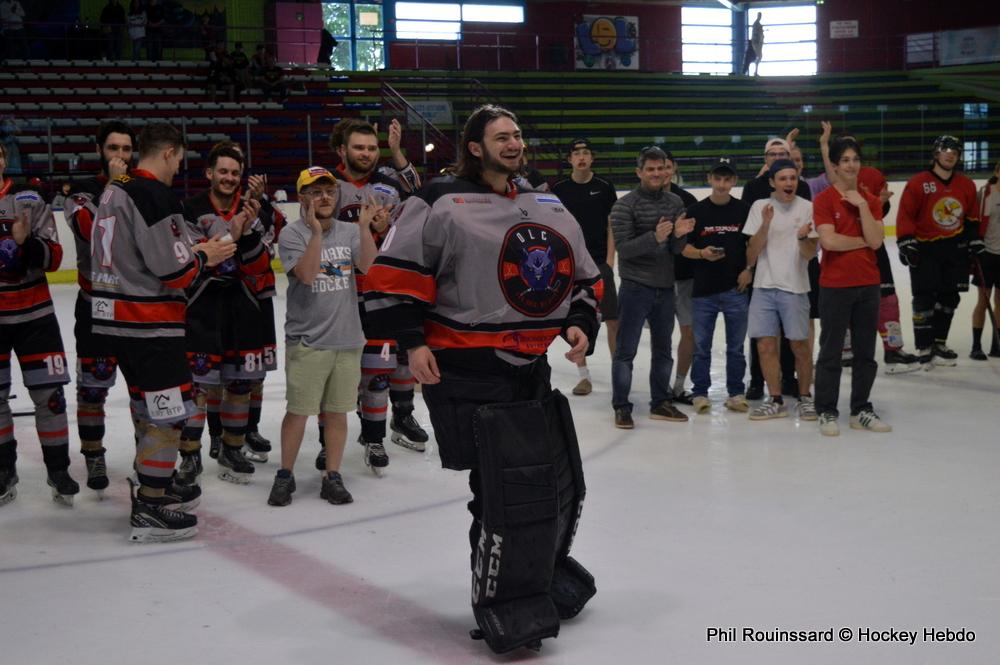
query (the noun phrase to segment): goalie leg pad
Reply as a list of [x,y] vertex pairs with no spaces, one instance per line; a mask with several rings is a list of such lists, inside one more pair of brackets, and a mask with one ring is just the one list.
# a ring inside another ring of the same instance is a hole
[[559,510],[556,560],[550,593],[561,619],[574,618],[597,592],[593,576],[575,560],[568,556],[580,521],[586,490],[580,453],[569,403],[565,396],[558,391],[553,391],[542,403],[545,410],[553,456],[557,473]]
[[485,640],[495,652],[501,653],[559,634],[558,613],[549,595],[555,561],[558,533],[558,511],[557,480],[545,410],[539,401],[531,401],[480,405],[473,415],[473,432],[478,449],[482,499],[481,529],[474,558],[472,585],[472,605]]

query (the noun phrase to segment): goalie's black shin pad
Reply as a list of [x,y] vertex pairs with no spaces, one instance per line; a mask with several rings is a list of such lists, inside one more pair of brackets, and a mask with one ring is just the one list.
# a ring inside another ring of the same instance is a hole
[[558,535],[555,565],[550,593],[561,619],[570,619],[576,616],[596,593],[594,577],[581,565],[569,555],[581,515],[586,491],[579,448],[569,403],[565,396],[558,391],[554,391],[543,401],[556,470],[559,506]]
[[541,639],[559,635],[559,615],[549,595],[558,541],[558,513],[557,482],[545,410],[537,400],[502,404],[487,404],[476,409],[472,423],[479,452],[482,501],[482,525],[474,559],[472,583],[473,612],[484,639],[495,653],[504,653],[523,646],[533,646]]

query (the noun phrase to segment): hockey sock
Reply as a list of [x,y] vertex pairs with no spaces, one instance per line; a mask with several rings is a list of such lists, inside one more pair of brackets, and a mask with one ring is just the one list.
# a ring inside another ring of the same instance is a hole
[[66,412],[66,402],[62,385],[53,389],[49,387],[29,389],[29,394],[35,406],[35,422],[46,465],[50,471],[63,470],[69,467],[68,444],[68,426]]
[[249,415],[247,425],[247,432],[257,432],[259,423],[261,418],[263,394],[263,380],[252,382],[250,396]]
[[228,446],[241,447],[244,442],[249,412],[250,396],[251,387],[249,382],[240,380],[228,382],[225,388],[221,412],[221,419],[223,430],[223,441]]
[[80,440],[82,452],[93,451],[103,451],[102,442],[106,432],[105,425],[105,405],[108,388],[93,388],[80,386],[77,390],[77,413],[78,433]]
[[983,329],[982,327],[975,327],[974,325],[973,329],[972,342],[972,351],[982,350],[981,344]]
[[223,428],[220,411],[223,391],[222,385],[211,384],[206,386],[207,397],[206,401],[207,409],[207,421],[210,436],[221,436]]
[[185,452],[194,452],[201,448],[200,442],[204,429],[206,418],[206,410],[208,391],[211,386],[195,382],[193,387],[192,398],[197,411],[187,419],[182,430],[181,436],[180,449]]

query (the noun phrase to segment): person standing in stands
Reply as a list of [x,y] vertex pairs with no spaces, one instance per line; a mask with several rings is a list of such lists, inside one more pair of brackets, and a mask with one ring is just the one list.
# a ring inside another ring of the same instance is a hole
[[147,17],[146,31],[147,41],[147,58],[151,61],[160,61],[163,56],[163,39],[166,17],[164,7],[160,4],[159,0],[149,0],[146,11]]
[[758,12],[757,17],[751,27],[751,32],[746,51],[742,71],[743,75],[749,75],[750,64],[755,64],[755,69],[754,76],[758,76],[764,41],[764,30],[762,24],[762,14]]
[[[613,271],[615,252],[614,240],[610,224],[610,212],[617,199],[617,192],[612,184],[593,173],[594,151],[589,139],[581,138],[571,142],[568,149],[568,159],[573,170],[570,176],[556,183],[552,189],[580,225],[588,251],[600,271],[604,286],[603,297],[600,304],[601,319],[606,325],[608,347],[613,357],[615,351],[618,326],[618,304]],[[572,391],[575,396],[589,395],[593,387],[585,356],[576,361],[580,380]]]

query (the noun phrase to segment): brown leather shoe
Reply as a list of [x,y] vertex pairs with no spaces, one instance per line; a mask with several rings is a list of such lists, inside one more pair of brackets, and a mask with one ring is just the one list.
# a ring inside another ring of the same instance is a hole
[[623,407],[615,409],[614,420],[615,427],[622,429],[634,429],[634,423],[629,409]]
[[592,385],[591,381],[587,378],[582,378],[574,388],[573,387],[572,393],[573,395],[582,396],[590,394],[592,391]]
[[669,402],[664,402],[650,410],[650,419],[663,420],[674,422],[688,422],[688,416],[679,410]]

